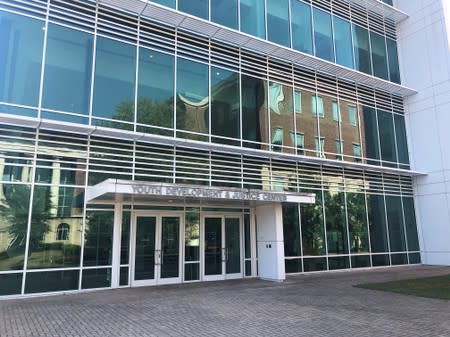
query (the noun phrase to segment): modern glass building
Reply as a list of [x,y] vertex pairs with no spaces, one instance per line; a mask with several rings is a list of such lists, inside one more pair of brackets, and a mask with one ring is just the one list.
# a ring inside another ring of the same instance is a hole
[[410,167],[404,99],[416,92],[401,84],[397,45],[397,24],[408,17],[388,1],[368,0],[78,0],[10,0],[0,2],[0,296],[96,289],[254,277],[280,281],[288,274],[421,263],[412,181],[421,174]]

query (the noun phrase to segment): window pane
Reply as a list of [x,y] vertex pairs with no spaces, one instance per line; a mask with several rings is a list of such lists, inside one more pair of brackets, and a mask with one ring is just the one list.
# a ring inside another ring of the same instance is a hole
[[292,47],[297,50],[310,54],[313,54],[312,32],[311,13],[311,7],[303,2],[294,0],[295,1],[291,1],[291,19],[292,27],[291,25],[292,35]]
[[417,229],[416,222],[415,210],[414,205],[414,199],[409,197],[404,197],[403,200],[405,223],[407,237],[408,251],[416,251],[420,250],[419,245]]
[[122,217],[121,243],[121,249],[120,264],[128,264],[129,262],[130,244],[130,230],[131,212],[125,211],[124,210]]
[[[341,121],[341,131],[343,146],[344,160],[348,161],[352,161],[361,162],[361,147],[360,132],[358,114],[357,107],[353,103],[346,101],[340,100],[339,105],[340,105]],[[359,149],[358,154],[355,154],[355,144]],[[358,158],[353,158],[356,156]]]
[[21,292],[22,284],[22,280],[23,274],[21,273],[16,273],[14,274],[0,274],[0,296],[7,295],[13,295],[20,294]]
[[327,234],[328,254],[349,254],[348,250],[347,229],[345,211],[345,200],[343,192],[325,192],[325,210]]
[[23,268],[29,210],[30,186],[17,184],[6,184],[2,183],[0,187],[3,197],[0,206],[0,223],[2,226],[0,233],[0,271],[13,270],[17,270]]
[[372,74],[370,61],[369,44],[369,40],[368,31],[361,27],[356,25],[352,25],[353,31],[354,54],[355,58],[355,69],[368,74]]
[[105,268],[101,269],[87,269],[83,270],[82,277],[82,289],[103,288],[111,286],[111,268]]
[[[244,216],[244,228],[245,248],[245,259],[250,259],[252,254],[251,249],[251,232],[250,219],[250,215],[246,214]],[[250,269],[250,274],[246,274],[246,276],[251,275],[251,267]],[[247,272],[247,267],[246,270]]]
[[235,29],[238,29],[238,0],[211,0],[210,5],[211,3],[211,21],[215,22],[224,26]]
[[[31,269],[46,268],[69,267],[79,266],[80,262],[81,240],[81,225],[83,214],[83,207],[82,198],[79,198],[80,190],[70,187],[55,186],[35,186],[33,197],[33,205],[29,245],[28,268]],[[52,175],[58,175],[59,173],[56,168]]]
[[[325,250],[324,227],[323,221],[322,192],[316,192],[316,203],[311,205],[307,204],[300,204],[301,226],[303,253],[304,256],[312,255],[325,255]],[[314,193],[314,191],[305,191],[310,193]],[[305,263],[305,271],[307,269]]]
[[208,19],[209,18],[208,13],[208,0],[194,0],[196,1],[188,0],[178,0],[178,10],[204,19]]
[[[156,51],[140,48],[139,57],[138,91],[137,116],[137,123],[141,123],[147,125],[151,125],[169,128],[173,128],[173,112],[174,80],[174,56],[165,54]],[[162,130],[152,129],[152,133],[171,135]]]
[[315,57],[316,56],[329,61],[334,62],[333,40],[331,24],[331,15],[323,11],[313,7],[314,25],[315,53]]
[[401,198],[397,196],[386,196],[386,205],[388,222],[390,247],[391,252],[406,251],[405,235],[404,230],[402,209]]
[[[395,145],[395,141],[393,125],[393,118],[391,113],[379,110],[377,111],[378,119],[379,132],[381,151],[381,157],[383,161],[397,162],[396,154]],[[386,166],[397,166],[393,163],[387,163]]]
[[114,212],[106,211],[89,211],[87,214],[85,234],[84,255],[83,266],[109,265],[112,263],[112,243],[114,215]]
[[78,289],[79,271],[77,270],[67,270],[63,271],[41,272],[29,272],[26,274],[25,293],[31,293],[48,292],[70,290],[74,290]]
[[[299,94],[301,94],[301,109],[302,113],[295,114],[296,123],[296,127],[297,133],[303,135],[303,147],[299,149],[299,143],[297,143],[297,154],[304,154],[312,156],[316,156],[316,142],[315,140],[318,135],[318,121],[316,115],[317,115],[316,96],[311,93],[312,92],[303,91]],[[305,148],[307,151],[305,154]]]
[[397,144],[398,157],[398,161],[401,163],[406,164],[407,168],[409,167],[409,159],[406,133],[404,116],[394,114],[395,131]]
[[[320,138],[324,140],[323,149],[325,155],[332,153],[340,153],[342,151],[336,152],[336,141],[340,142],[340,109],[338,103],[336,99],[328,96],[317,97],[317,107],[319,116],[324,118],[319,118]],[[335,155],[330,158],[335,158]]]
[[200,259],[200,224],[200,220],[199,209],[190,209],[186,211],[185,220],[185,261],[199,261]]
[[366,149],[365,156],[370,159],[374,159],[377,161],[371,160],[367,160],[368,163],[371,164],[379,165],[378,160],[380,159],[379,148],[379,141],[377,127],[377,120],[376,113],[375,109],[370,108],[366,107],[363,107],[364,136],[365,140]]
[[387,50],[389,62],[389,67],[390,81],[400,84],[400,72],[399,67],[398,56],[397,45],[395,41],[388,38],[386,39],[387,45]]
[[262,146],[256,143],[264,142],[268,143],[267,103],[267,94],[266,92],[267,82],[263,80],[244,75],[241,76],[242,95],[242,139],[251,142],[243,142],[245,147],[259,148]]
[[370,234],[371,251],[375,253],[384,252],[388,252],[387,233],[386,225],[385,208],[385,204],[384,199],[382,195],[367,195],[368,214]]
[[350,23],[347,21],[339,18],[333,15],[334,31],[335,44],[336,56],[336,63],[353,69],[353,62],[352,43]]
[[281,151],[291,153],[293,152],[294,144],[289,134],[294,131],[294,116],[293,112],[292,89],[291,87],[286,86],[273,82],[269,82],[269,103],[271,127],[272,130],[271,135],[271,143],[277,145],[283,145],[291,148],[281,148],[273,145],[272,150],[277,151]]
[[372,56],[373,70],[373,75],[388,80],[387,59],[386,52],[385,37],[371,31],[370,35]]
[[242,32],[247,33],[256,37],[265,38],[265,10],[264,12],[265,0],[240,0],[240,28]]
[[90,34],[52,24],[48,25],[48,36],[46,60],[44,78],[43,107],[47,108],[83,114],[88,114],[89,110],[89,103],[91,80],[92,63],[93,45],[93,36]]
[[0,43],[1,47],[0,52],[0,88],[0,100],[7,102],[26,105],[38,106],[43,43],[44,33],[43,29],[44,22],[13,14],[1,11],[0,14]]
[[96,47],[96,56],[94,86],[93,107],[93,116],[129,121],[134,121],[134,101],[136,54],[136,47],[131,45],[119,42],[98,36]]
[[[240,119],[239,74],[223,69],[212,67],[211,72],[211,134],[229,138],[240,139]],[[238,145],[238,141],[232,142],[234,141],[214,137],[213,142],[229,144],[234,145]]]
[[268,40],[284,46],[290,47],[289,20],[289,5],[288,0],[266,0],[267,6],[267,20]]
[[347,256],[342,256],[340,257],[330,257],[328,258],[329,270],[346,269],[350,267],[349,262],[349,257]]
[[175,1],[177,0],[151,0],[151,1],[159,4],[164,5],[171,8],[175,8]]
[[301,254],[300,232],[299,221],[298,204],[284,204],[283,207],[283,224],[284,246],[284,252],[285,256],[300,256]]
[[347,203],[347,207],[348,221],[349,231],[350,249],[351,253],[360,253],[369,252],[368,231],[368,227],[366,221],[366,211],[365,198],[364,194],[360,193],[347,193],[346,197]]
[[200,133],[209,133],[209,115],[208,74],[208,65],[180,58],[177,61],[177,129]]
[[304,272],[308,272],[325,270],[327,269],[327,265],[326,258],[308,258],[310,259],[305,259],[303,260],[304,266]]

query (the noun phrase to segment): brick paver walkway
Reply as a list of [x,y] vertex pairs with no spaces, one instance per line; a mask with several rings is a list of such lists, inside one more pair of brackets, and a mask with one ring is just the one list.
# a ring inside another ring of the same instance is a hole
[[450,273],[450,267],[411,266],[382,269],[326,273],[292,276],[284,283],[273,283],[256,279],[101,291],[68,295],[0,301],[0,337],[27,337],[124,336],[128,337],[147,336],[316,336],[346,337],[375,336],[389,337],[393,336],[424,337],[450,336],[450,301],[423,298],[363,289],[353,288],[353,284],[446,274]]

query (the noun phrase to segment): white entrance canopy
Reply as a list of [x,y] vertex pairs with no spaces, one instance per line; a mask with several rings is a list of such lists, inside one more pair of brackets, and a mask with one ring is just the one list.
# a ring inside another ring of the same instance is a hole
[[193,185],[173,184],[113,179],[108,179],[98,184],[90,187],[87,189],[87,201],[109,201],[120,200],[124,201],[129,200],[146,202],[151,201],[159,202],[164,201],[171,203],[201,203],[244,204],[253,206],[276,202],[295,203],[304,203],[311,204],[315,203],[315,194],[311,193],[281,192],[247,189],[219,187],[213,187]]

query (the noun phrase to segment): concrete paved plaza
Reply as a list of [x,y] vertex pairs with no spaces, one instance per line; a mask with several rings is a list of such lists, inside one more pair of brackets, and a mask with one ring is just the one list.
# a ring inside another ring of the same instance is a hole
[[450,267],[407,266],[393,268],[313,274],[292,276],[284,283],[273,283],[256,279],[140,288],[98,291],[86,293],[0,301],[0,337],[67,336],[197,336],[351,336],[409,336],[450,336],[450,301],[423,298],[356,288],[352,284],[428,276],[450,273]]

